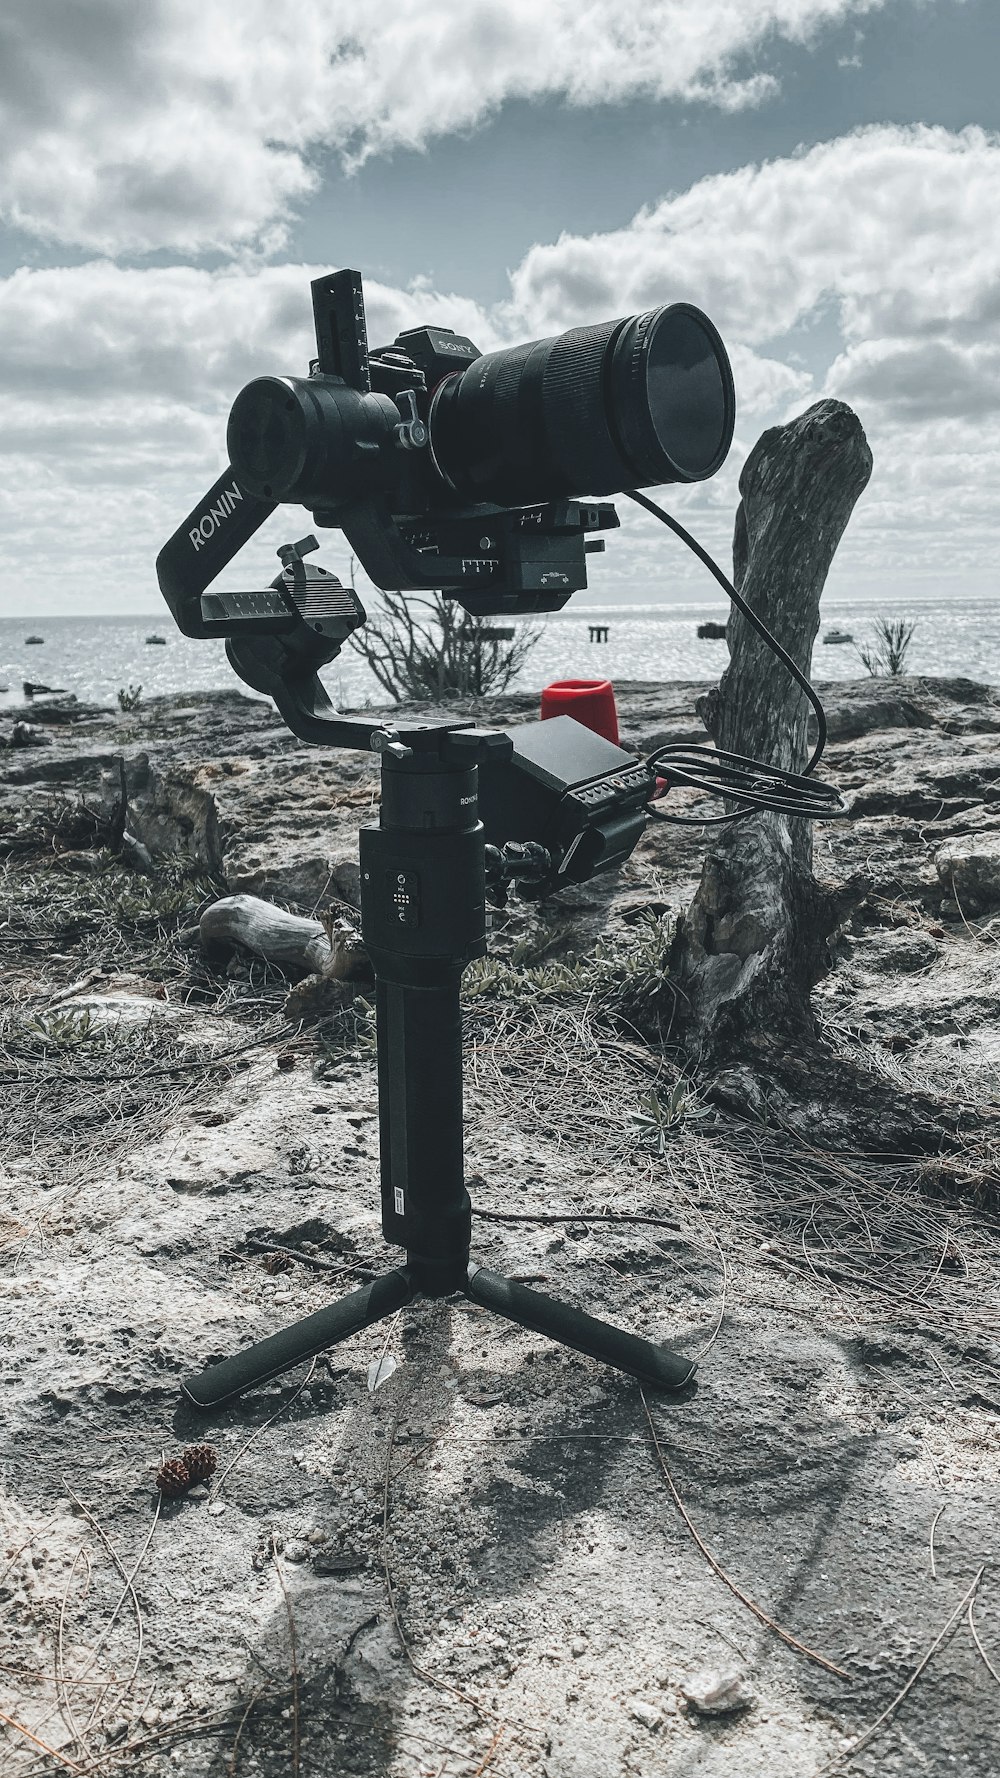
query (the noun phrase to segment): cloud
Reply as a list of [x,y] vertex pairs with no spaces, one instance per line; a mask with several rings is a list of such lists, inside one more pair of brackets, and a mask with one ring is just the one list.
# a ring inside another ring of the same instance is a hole
[[512,308],[538,325],[555,327],[604,309],[640,309],[672,298],[702,302],[725,333],[758,347],[772,345],[832,301],[846,339],[855,343],[889,334],[977,333],[1000,313],[1000,137],[973,126],[958,133],[919,125],[870,127],[786,158],[704,179],[638,214],[625,228],[588,237],[568,236],[530,250],[512,277]]
[[[873,587],[950,576],[989,585],[996,548],[996,488],[1000,483],[1000,348],[996,345],[1000,282],[1000,139],[975,128],[958,133],[915,127],[865,130],[778,161],[708,178],[648,209],[617,231],[538,245],[514,269],[508,299],[488,311],[461,295],[366,282],[370,338],[384,344],[401,328],[434,319],[469,334],[484,349],[682,298],[701,304],[720,327],[733,359],[741,416],[731,461],[713,482],[668,493],[710,547],[728,556],[740,464],[761,429],[827,392],[855,404],[873,447],[876,471],[838,553],[835,582]],[[96,262],[76,268],[18,272],[0,284],[0,568],[19,586],[29,562],[54,583],[70,553],[74,595],[97,610],[152,597],[155,552],[222,467],[227,409],[243,381],[265,372],[303,373],[313,349],[308,281],[322,269],[302,265],[127,268]],[[623,509],[623,529],[595,570],[595,584],[697,588],[699,572],[643,518]],[[244,571],[263,569],[276,539],[262,536]],[[273,522],[283,532],[298,522],[287,512]]]
[[[734,507],[737,463],[765,421],[783,417],[823,393],[855,404],[874,450],[875,472],[837,555],[836,582],[877,587],[880,581],[965,575],[983,587],[995,585],[1000,438],[1000,136],[977,128],[868,127],[785,158],[708,178],[645,209],[619,230],[536,245],[514,271],[505,328],[545,332],[604,313],[626,313],[678,298],[706,307],[732,351],[740,411],[735,457],[714,482],[680,496],[721,543],[721,507]],[[834,337],[824,365],[821,340]],[[803,356],[815,365],[815,377],[805,374]]]
[[805,43],[823,29],[882,8],[889,0],[627,0],[421,0],[380,0],[379,6],[349,6],[342,0],[174,0],[6,0],[0,18],[0,216],[45,241],[69,243],[100,254],[281,248],[287,216],[316,186],[315,154],[333,149],[350,165],[399,147],[421,148],[437,136],[473,128],[510,99],[556,97],[578,106],[616,103],[638,96],[706,103],[730,110],[764,102],[777,87],[773,74],[755,64],[778,39]]
[[975,424],[978,418],[1000,415],[1000,346],[987,343],[964,347],[951,341],[918,339],[914,341],[878,340],[862,343],[837,358],[828,373],[827,383],[847,400],[867,406],[900,423],[936,422],[947,416]]

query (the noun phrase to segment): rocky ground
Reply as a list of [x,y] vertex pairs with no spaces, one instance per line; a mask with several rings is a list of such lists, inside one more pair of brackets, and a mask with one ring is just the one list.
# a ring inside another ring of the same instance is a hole
[[[300,747],[264,703],[221,695],[114,714],[64,706],[5,717],[0,765],[2,1007],[0,1011],[3,1462],[0,1501],[0,1769],[8,1773],[356,1774],[365,1778],[593,1778],[818,1778],[820,1772],[993,1774],[1000,1764],[1000,1437],[997,1176],[990,1132],[1000,1050],[1000,696],[970,682],[906,681],[829,686],[829,771],[849,799],[850,819],[817,830],[817,873],[832,883],[864,879],[815,1001],[828,1049],[891,1083],[935,1094],[950,1115],[947,1153],[839,1154],[705,1103],[670,1037],[660,970],[674,918],[693,893],[705,840],[697,829],[652,827],[620,878],[499,922],[492,964],[469,972],[466,1141],[481,1259],[702,1357],[696,1385],[679,1397],[658,1396],[463,1304],[422,1304],[211,1416],[180,1405],[180,1375],[319,1306],[381,1261],[372,1026],[364,1000],[304,1025],[285,1011],[290,983],[258,959],[202,957],[196,917],[218,893],[250,891],[307,914],[357,903],[356,831],[378,798],[372,761]],[[692,685],[619,687],[624,739],[703,739]],[[161,1458],[208,1440],[219,1456],[212,1481],[161,1505],[152,1481]],[[490,720],[531,715],[526,700],[506,699]]]

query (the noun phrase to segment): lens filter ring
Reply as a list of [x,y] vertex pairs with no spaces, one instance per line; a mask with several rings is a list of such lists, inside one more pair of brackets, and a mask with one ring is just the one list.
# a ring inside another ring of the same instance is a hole
[[719,333],[702,310],[682,302],[636,316],[621,331],[606,364],[606,397],[608,416],[622,453],[635,472],[637,485],[704,480],[716,472],[729,452],[735,421],[735,391],[729,359]]

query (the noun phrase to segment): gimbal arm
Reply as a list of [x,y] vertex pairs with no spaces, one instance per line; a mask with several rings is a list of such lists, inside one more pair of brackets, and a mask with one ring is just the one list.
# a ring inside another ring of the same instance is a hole
[[191,637],[201,638],[232,634],[232,622],[206,619],[202,609],[201,595],[276,509],[276,503],[262,500],[244,490],[230,465],[223,474],[183,521],[157,555],[156,568],[160,589],[181,632]]
[[160,552],[155,566],[161,591],[181,632],[195,638],[225,637],[228,659],[236,672],[248,685],[272,698],[289,729],[309,742],[379,751],[387,747],[418,744],[435,731],[430,724],[411,725],[404,734],[380,722],[349,719],[339,716],[318,677],[318,670],[336,657],[345,638],[365,620],[364,610],[355,594],[323,569],[307,564],[303,557],[318,546],[312,537],[278,550],[285,569],[273,584],[257,590],[207,593],[208,587],[277,507],[248,493],[230,467],[186,518]]

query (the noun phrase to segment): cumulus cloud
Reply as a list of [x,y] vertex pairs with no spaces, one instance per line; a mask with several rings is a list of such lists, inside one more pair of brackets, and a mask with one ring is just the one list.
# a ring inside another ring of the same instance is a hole
[[623,229],[587,237],[568,236],[530,250],[512,278],[513,309],[548,327],[612,306],[643,308],[672,297],[704,302],[724,331],[757,346],[774,342],[833,300],[847,340],[979,330],[1000,313],[997,273],[1000,256],[1000,136],[972,127],[957,133],[925,126],[868,128],[782,159],[705,179],[641,212]]
[[[974,129],[887,128],[863,131],[779,161],[702,180],[611,233],[538,245],[514,271],[508,300],[487,311],[462,295],[366,283],[370,337],[379,344],[421,320],[438,320],[472,336],[483,349],[681,298],[700,303],[720,326],[733,359],[740,409],[736,445],[724,472],[708,484],[670,491],[671,504],[689,513],[710,547],[728,553],[740,463],[762,428],[825,393],[849,400],[859,410],[873,447],[876,471],[837,557],[838,583],[870,586],[947,573],[982,581],[992,572],[1000,462],[1000,350],[996,343],[1000,265],[1000,139]],[[13,576],[28,559],[54,565],[71,553],[79,596],[98,609],[153,594],[152,565],[157,549],[222,466],[226,412],[239,386],[256,373],[303,371],[312,352],[309,279],[323,269],[304,265],[122,268],[97,262],[76,268],[19,272],[0,284],[0,556]],[[658,531],[626,510],[623,531],[594,572],[602,584],[664,585],[664,544]],[[694,588],[696,570],[679,554],[669,557],[670,578]],[[263,567],[274,540],[266,540],[245,568]]]
[[[329,268],[290,264],[252,268],[232,266],[212,272],[188,265],[138,270],[103,261],[72,268],[20,269],[0,283],[0,387],[29,395],[51,387],[64,396],[99,400],[129,390],[140,404],[148,390],[181,403],[213,408],[251,376],[278,369],[304,372],[315,351],[309,281]],[[487,345],[497,336],[495,326],[480,307],[465,298],[405,292],[365,280],[370,339],[381,344],[425,317],[427,303],[446,308],[456,328],[478,333]]]
[[775,90],[774,77],[752,63],[776,38],[804,43],[825,27],[878,10],[891,0],[643,0],[467,0],[386,0],[367,8],[337,0],[239,0],[86,0],[6,0],[0,18],[0,215],[41,238],[104,253],[280,247],[287,213],[316,186],[315,153],[332,148],[350,165],[401,146],[420,149],[438,135],[472,128],[511,98],[559,97],[572,104],[608,104],[638,96],[695,101],[730,109],[761,103]]
[[[707,178],[643,211],[623,228],[588,237],[570,236],[532,248],[514,272],[504,325],[548,331],[599,313],[627,312],[677,298],[697,302],[711,313],[732,351],[742,414],[736,447],[747,449],[764,418],[778,419],[821,393],[852,401],[863,419],[875,454],[875,474],[838,554],[837,577],[871,584],[888,569],[929,576],[975,565],[982,583],[993,578],[1000,454],[1000,136],[974,127],[958,132],[924,126],[867,128],[782,159]],[[837,341],[828,363],[784,390],[771,364],[789,376],[815,354],[809,330],[828,331],[832,320]],[[735,500],[733,462],[715,482],[682,497],[711,518],[719,500]]]

